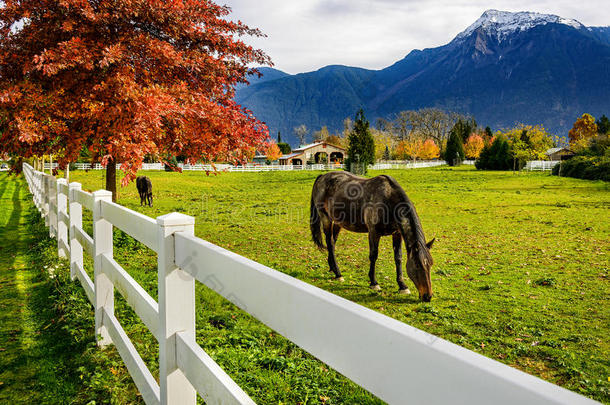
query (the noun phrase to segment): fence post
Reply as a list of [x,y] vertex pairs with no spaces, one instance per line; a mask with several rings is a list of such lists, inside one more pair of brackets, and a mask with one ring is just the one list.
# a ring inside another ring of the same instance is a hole
[[82,228],[82,205],[76,201],[76,192],[81,190],[82,187],[80,183],[69,183],[69,214],[70,260],[70,275],[72,280],[75,280],[76,276],[76,266],[80,265],[84,269],[83,258],[83,248],[76,238],[75,228]]
[[45,220],[45,226],[49,227],[49,217],[48,213],[49,209],[49,178],[43,172],[42,175],[42,215]]
[[93,197],[93,229],[94,251],[94,268],[95,308],[95,326],[98,346],[104,346],[113,343],[104,324],[103,316],[105,308],[110,313],[114,313],[114,287],[112,282],[102,271],[102,254],[108,254],[112,257],[113,249],[113,228],[111,223],[104,219],[101,210],[101,201],[112,202],[112,192],[105,190],[99,190],[92,193]]
[[58,221],[57,232],[58,254],[59,258],[67,258],[67,253],[66,248],[68,245],[68,232],[66,218],[68,213],[67,200],[67,196],[63,190],[63,186],[67,186],[67,179],[57,179],[57,213]]
[[171,213],[157,218],[159,243],[158,260],[158,296],[160,323],[159,344],[159,371],[161,404],[196,405],[196,392],[182,372],[178,369],[176,359],[176,333],[182,331],[195,336],[195,285],[193,277],[176,266],[175,261],[175,243],[173,233],[180,232],[194,235],[194,218],[178,213]]
[[48,180],[48,201],[49,231],[49,237],[57,237],[57,190],[56,181],[55,176],[49,175]]

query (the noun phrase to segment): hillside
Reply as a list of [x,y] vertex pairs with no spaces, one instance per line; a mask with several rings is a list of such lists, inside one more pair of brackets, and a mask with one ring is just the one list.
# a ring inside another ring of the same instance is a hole
[[555,134],[565,135],[576,118],[586,111],[596,116],[610,112],[610,32],[608,27],[586,27],[578,22],[555,16],[532,13],[513,13],[489,10],[448,44],[441,47],[412,51],[403,59],[384,69],[376,71],[344,66],[330,66],[304,74],[279,76],[240,89],[236,97],[238,102],[253,110],[257,117],[268,124],[272,135],[281,129],[284,138],[295,144],[292,128],[303,123],[312,131],[326,125],[332,130],[341,130],[343,118],[352,116],[362,106],[372,123],[377,117],[390,118],[401,110],[435,107],[474,115],[478,122],[496,129],[522,122],[528,124],[542,124]]

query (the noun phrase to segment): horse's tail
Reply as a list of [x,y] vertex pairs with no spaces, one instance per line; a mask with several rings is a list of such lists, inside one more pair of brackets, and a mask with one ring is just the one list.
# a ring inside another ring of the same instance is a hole
[[327,249],[326,248],[323,243],[321,225],[321,218],[314,200],[314,196],[316,189],[317,178],[312,191],[310,206],[310,228],[312,236],[312,240],[319,249],[323,250]]

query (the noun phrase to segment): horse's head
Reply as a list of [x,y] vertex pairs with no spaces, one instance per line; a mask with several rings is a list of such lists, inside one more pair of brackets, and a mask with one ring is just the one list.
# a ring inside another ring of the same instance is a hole
[[430,302],[432,297],[432,290],[431,285],[430,270],[433,264],[432,256],[430,254],[430,249],[436,239],[433,239],[426,244],[420,243],[415,243],[409,251],[406,267],[407,273],[409,277],[413,282],[418,290],[420,299],[425,302]]

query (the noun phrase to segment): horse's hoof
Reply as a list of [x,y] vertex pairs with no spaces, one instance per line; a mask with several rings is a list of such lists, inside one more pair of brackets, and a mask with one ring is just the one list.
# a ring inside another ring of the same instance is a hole
[[334,280],[341,282],[344,282],[344,277],[339,277]]
[[377,291],[381,290],[381,288],[378,284],[376,285],[372,285],[369,287],[373,290]]
[[406,295],[411,294],[410,290],[407,288],[405,289],[399,290],[399,294],[402,294]]

